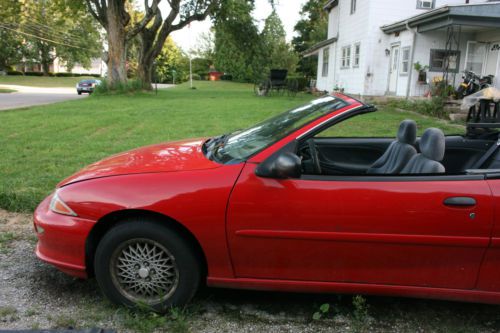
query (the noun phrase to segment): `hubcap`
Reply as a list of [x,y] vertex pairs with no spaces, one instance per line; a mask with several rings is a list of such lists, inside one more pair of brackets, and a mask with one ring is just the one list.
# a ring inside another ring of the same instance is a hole
[[167,249],[162,245],[155,241],[147,239],[133,239],[124,243],[115,250],[111,259],[111,273],[114,284],[122,294],[134,303],[143,302],[151,305],[161,302],[169,298],[174,292],[178,284],[179,274],[175,259]]

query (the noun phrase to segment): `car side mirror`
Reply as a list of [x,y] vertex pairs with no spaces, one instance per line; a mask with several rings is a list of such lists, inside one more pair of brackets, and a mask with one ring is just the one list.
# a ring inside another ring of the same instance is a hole
[[301,173],[301,159],[295,154],[291,152],[284,152],[270,158],[260,164],[257,168],[255,172],[257,176],[269,178],[276,178],[281,179],[292,178],[296,178],[300,177]]

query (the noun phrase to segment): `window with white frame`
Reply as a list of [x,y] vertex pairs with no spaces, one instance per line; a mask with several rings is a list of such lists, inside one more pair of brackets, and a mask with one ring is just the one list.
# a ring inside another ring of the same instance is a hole
[[410,53],[411,49],[408,45],[408,47],[404,47],[402,48],[401,65],[400,75],[405,75],[409,73],[410,67]]
[[349,68],[351,64],[351,47],[350,45],[348,46],[342,47],[341,54],[341,68]]
[[354,48],[353,63],[353,67],[359,67],[360,61],[360,43],[356,43],[355,45],[354,43]]
[[327,47],[323,49],[323,55],[322,72],[322,76],[324,77],[328,76],[329,62],[329,47]]
[[354,14],[356,10],[356,0],[351,0],[350,14]]
[[417,9],[433,9],[434,7],[434,0],[417,0]]

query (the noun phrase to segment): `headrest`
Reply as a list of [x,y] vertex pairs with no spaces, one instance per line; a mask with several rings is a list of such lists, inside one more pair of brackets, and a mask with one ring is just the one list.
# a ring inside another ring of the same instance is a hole
[[400,124],[397,135],[397,139],[399,142],[408,144],[413,145],[415,144],[416,140],[417,125],[415,121],[407,119],[408,120],[403,120]]
[[436,128],[428,128],[423,134],[420,140],[419,144],[420,150],[423,155],[428,158],[439,162],[443,159],[445,151],[445,138],[444,134],[440,129]]

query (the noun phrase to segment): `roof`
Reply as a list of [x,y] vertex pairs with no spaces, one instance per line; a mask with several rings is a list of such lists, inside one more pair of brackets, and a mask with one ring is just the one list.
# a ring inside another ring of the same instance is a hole
[[329,11],[334,8],[334,7],[338,5],[339,0],[330,0],[324,5],[323,9],[327,11]]
[[404,30],[408,27],[413,28],[417,28],[417,32],[424,32],[438,29],[454,25],[470,26],[494,28],[500,28],[500,2],[490,2],[486,3],[459,5],[449,5],[437,8],[408,18],[391,24],[385,25],[380,28],[387,34]]
[[333,37],[333,38],[328,39],[320,42],[314,45],[310,48],[304,51],[302,54],[305,57],[313,55],[318,53],[318,50],[325,46],[332,44],[337,41],[337,37]]

